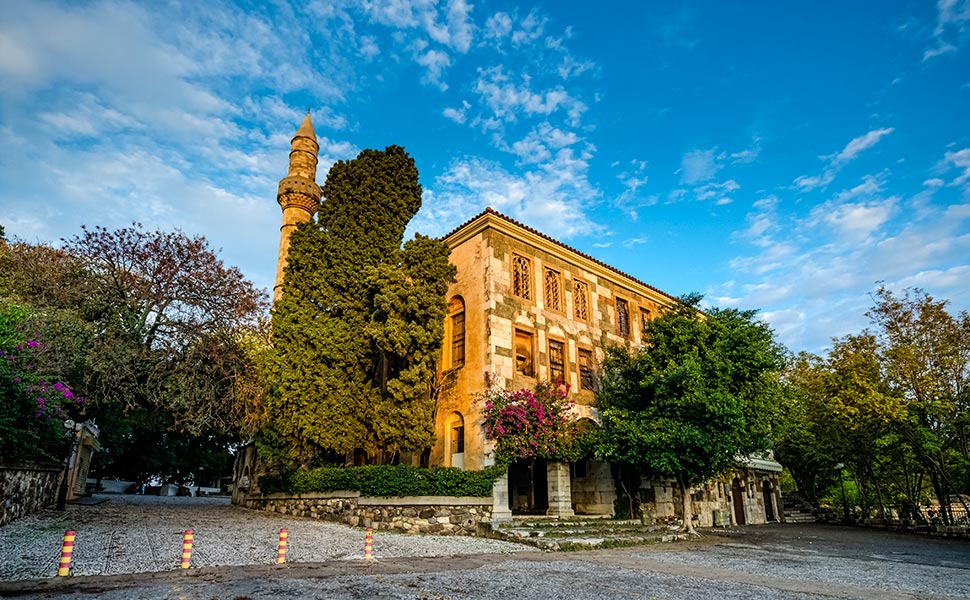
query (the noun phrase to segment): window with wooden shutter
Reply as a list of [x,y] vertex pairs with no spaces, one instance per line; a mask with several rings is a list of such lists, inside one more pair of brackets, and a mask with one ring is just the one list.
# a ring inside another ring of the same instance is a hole
[[558,341],[550,340],[548,344],[549,346],[549,357],[550,381],[557,383],[565,383],[565,351],[564,344]]

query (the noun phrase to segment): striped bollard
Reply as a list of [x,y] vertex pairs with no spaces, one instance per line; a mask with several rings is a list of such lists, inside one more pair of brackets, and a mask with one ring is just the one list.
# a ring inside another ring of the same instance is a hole
[[190,569],[193,541],[194,535],[192,530],[185,530],[184,534],[181,561],[181,569]]
[[57,574],[59,576],[69,576],[76,533],[74,530],[67,530],[64,535],[60,559]]
[[281,528],[279,534],[279,540],[277,560],[276,559],[277,564],[281,564],[285,563],[286,554],[287,550],[287,542],[288,530],[285,528]]
[[366,530],[365,538],[364,553],[364,559],[372,559],[373,534],[373,530],[369,526]]

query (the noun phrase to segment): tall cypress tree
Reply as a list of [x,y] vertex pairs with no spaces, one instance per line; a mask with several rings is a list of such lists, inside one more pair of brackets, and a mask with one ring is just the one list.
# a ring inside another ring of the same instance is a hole
[[331,168],[323,189],[324,200],[315,220],[299,226],[291,238],[282,296],[273,311],[273,354],[269,364],[273,386],[267,405],[269,435],[292,456],[305,462],[321,451],[343,453],[363,449],[370,462],[386,462],[402,451],[421,451],[433,443],[433,402],[427,388],[442,346],[446,286],[454,279],[455,269],[448,261],[449,248],[442,242],[418,235],[402,246],[405,227],[421,206],[421,189],[414,161],[400,146],[389,146],[384,151],[364,150],[355,160],[338,162]]

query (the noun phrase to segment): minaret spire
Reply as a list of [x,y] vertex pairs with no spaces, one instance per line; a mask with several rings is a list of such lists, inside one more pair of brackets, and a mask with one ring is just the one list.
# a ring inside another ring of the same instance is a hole
[[279,182],[277,199],[282,211],[282,224],[280,230],[280,240],[276,278],[274,289],[274,302],[280,298],[288,252],[290,235],[298,224],[310,220],[319,206],[322,191],[315,181],[319,149],[309,110],[291,142],[288,175]]

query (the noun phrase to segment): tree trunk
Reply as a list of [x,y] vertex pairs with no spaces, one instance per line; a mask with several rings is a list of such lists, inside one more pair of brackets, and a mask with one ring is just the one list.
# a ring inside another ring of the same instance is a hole
[[694,528],[692,521],[693,514],[692,509],[692,500],[689,491],[689,487],[685,485],[684,479],[678,478],[678,484],[680,488],[682,496],[683,522],[683,530],[690,535],[699,535]]
[[535,458],[531,458],[529,465],[529,495],[528,502],[529,512],[531,513],[535,511],[535,493],[534,470]]

